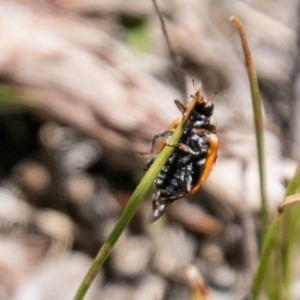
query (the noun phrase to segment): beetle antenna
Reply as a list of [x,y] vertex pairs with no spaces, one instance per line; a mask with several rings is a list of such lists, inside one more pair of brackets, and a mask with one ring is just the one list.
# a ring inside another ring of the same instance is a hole
[[[195,94],[199,95],[202,87],[201,81],[198,82],[196,86],[196,84],[194,79],[192,79],[192,82],[195,90]],[[191,95],[191,97],[194,97],[194,95]]]
[[208,101],[212,101],[216,96],[218,92],[216,90],[213,94],[208,97]]
[[177,60],[173,49],[172,48],[170,41],[165,24],[164,20],[157,3],[156,0],[152,0],[155,10],[160,22],[164,37],[165,37],[168,50],[176,72],[176,77],[178,84],[178,86],[184,100],[184,103],[187,104],[187,93],[186,84],[183,72],[179,65]]

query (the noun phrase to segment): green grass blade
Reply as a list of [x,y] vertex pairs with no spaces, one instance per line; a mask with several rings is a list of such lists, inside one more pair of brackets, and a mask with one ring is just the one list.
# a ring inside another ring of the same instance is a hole
[[[299,225],[300,209],[300,204],[296,203],[284,209],[283,229],[282,229],[285,234],[283,237],[282,245],[283,249],[283,264],[284,284],[286,289],[289,289],[290,285],[291,285],[294,271],[294,262],[296,250],[298,243],[298,236],[299,232],[298,229]],[[300,160],[293,178],[287,187],[286,196],[290,196],[299,193],[300,189]]]
[[[283,215],[279,211],[268,227],[268,213],[265,186],[264,151],[263,136],[263,125],[262,108],[257,78],[252,58],[242,23],[236,18],[232,16],[231,21],[238,30],[240,35],[244,52],[251,91],[256,136],[257,150],[259,169],[261,198],[262,242],[262,251],[259,266],[253,283],[251,299],[257,299],[263,289],[269,299],[277,300],[289,299],[289,291],[293,276],[293,263],[297,244],[298,228],[300,212],[300,204],[294,205],[285,209]],[[292,195],[300,191],[300,171],[298,166],[296,173],[287,190],[286,196]]]
[[234,17],[229,18],[233,24],[237,29],[239,33],[243,48],[244,52],[245,59],[249,80],[251,92],[252,104],[253,109],[256,140],[257,151],[259,171],[260,185],[261,209],[262,231],[262,241],[268,226],[268,213],[265,184],[264,149],[263,119],[262,107],[259,88],[255,69],[252,57],[246,36],[241,21]]
[[[258,299],[260,293],[263,289],[267,291],[268,297],[270,299],[290,299],[289,292],[293,276],[293,270],[295,253],[298,239],[298,230],[300,211],[300,204],[298,203],[284,209],[284,212],[278,212],[271,223],[264,241],[263,248],[257,272],[252,287],[252,300]],[[294,176],[289,184],[286,192],[286,196],[294,195],[300,191],[300,160]]]
[[263,287],[265,283],[265,280],[269,271],[270,262],[272,251],[276,246],[276,236],[277,232],[279,232],[281,220],[281,214],[278,214],[271,223],[268,230],[264,240],[262,251],[259,264],[253,283],[251,297],[252,300],[258,299],[259,294]]

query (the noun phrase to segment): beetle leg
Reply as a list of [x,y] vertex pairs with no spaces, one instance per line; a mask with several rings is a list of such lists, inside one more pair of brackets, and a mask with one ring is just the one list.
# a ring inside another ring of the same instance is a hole
[[182,151],[190,154],[194,156],[196,156],[200,154],[200,152],[196,152],[192,150],[189,146],[185,145],[186,144],[178,143],[170,144],[166,143],[166,146],[173,147]]
[[154,136],[151,143],[150,153],[154,153],[154,149],[155,145],[157,139],[162,138],[167,138],[171,136],[173,132],[174,131],[166,131],[159,133]]
[[146,163],[143,170],[146,171],[149,169],[157,157],[157,155],[155,155],[155,156],[149,159]]
[[184,115],[186,111],[186,106],[185,108],[184,104],[182,104],[179,100],[175,99],[174,101],[176,105],[183,115]]

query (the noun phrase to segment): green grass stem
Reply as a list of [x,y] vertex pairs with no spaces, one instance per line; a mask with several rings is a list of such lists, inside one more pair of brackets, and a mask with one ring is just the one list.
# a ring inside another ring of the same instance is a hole
[[252,104],[253,109],[257,151],[258,162],[260,183],[261,210],[262,230],[261,237],[262,241],[267,230],[269,217],[268,216],[268,208],[266,196],[265,185],[265,173],[264,146],[264,139],[262,106],[261,101],[259,88],[255,68],[246,35],[242,24],[240,20],[235,17],[231,17],[230,20],[237,29],[239,33],[243,48],[245,59],[246,66],[248,74],[251,92]]
[[[261,103],[258,83],[253,61],[245,33],[241,21],[234,17],[231,17],[231,21],[238,30],[242,43],[250,85],[251,91],[256,136],[257,152],[259,169],[261,202],[261,209],[262,231],[261,237],[262,245],[262,250],[259,264],[253,284],[252,289],[251,299],[257,300],[263,289],[268,299],[277,300],[287,300],[291,298],[289,293],[294,271],[293,264],[295,257],[296,248],[298,244],[298,230],[300,211],[300,203],[290,205],[284,209],[279,209],[273,221],[268,226],[268,212],[265,188],[264,148],[262,107]],[[286,193],[286,197],[299,193],[300,189],[300,161],[296,172],[287,189]],[[298,201],[293,199],[289,204]]]
[[[262,252],[258,268],[253,282],[251,299],[257,300],[263,288],[267,293],[269,299],[274,299],[285,300],[290,299],[289,294],[290,286],[292,281],[294,268],[293,268],[295,256],[295,252],[298,240],[298,230],[300,211],[300,205],[297,203],[283,209],[282,206],[273,220],[270,225],[263,244]],[[300,191],[300,160],[299,162],[295,174],[287,187],[286,196],[294,195]]]

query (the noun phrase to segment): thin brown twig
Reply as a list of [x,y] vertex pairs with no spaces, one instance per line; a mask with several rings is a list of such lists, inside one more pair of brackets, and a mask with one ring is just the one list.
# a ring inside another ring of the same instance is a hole
[[179,89],[182,95],[184,104],[187,104],[187,94],[186,83],[185,81],[183,72],[179,65],[170,42],[169,36],[167,32],[166,26],[164,20],[157,3],[156,0],[152,0],[157,15],[160,21],[163,33],[165,38],[169,53],[176,70],[176,76],[178,83]]

